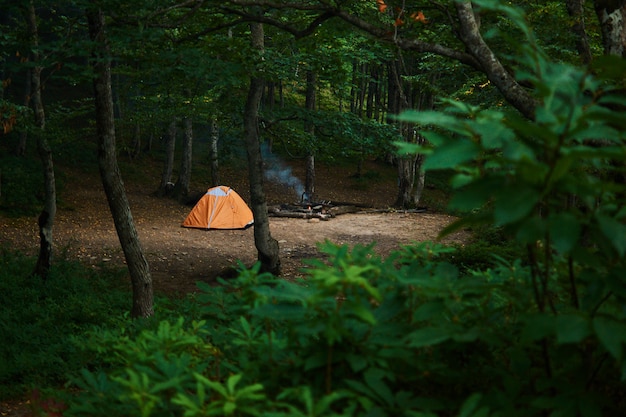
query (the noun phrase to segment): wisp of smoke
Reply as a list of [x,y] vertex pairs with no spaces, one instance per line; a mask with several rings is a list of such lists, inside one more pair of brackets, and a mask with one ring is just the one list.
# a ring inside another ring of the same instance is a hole
[[293,189],[298,197],[302,196],[305,190],[303,185],[299,178],[295,177],[292,172],[292,169],[284,164],[278,157],[270,152],[267,146],[263,143],[262,148],[262,154],[264,161],[265,168],[264,173],[266,179],[270,181],[276,182]]

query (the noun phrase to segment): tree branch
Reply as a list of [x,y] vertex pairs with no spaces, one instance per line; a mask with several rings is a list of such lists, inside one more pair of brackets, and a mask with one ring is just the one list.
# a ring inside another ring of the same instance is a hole
[[456,2],[457,13],[460,23],[460,32],[461,38],[468,50],[472,55],[480,64],[483,70],[489,79],[500,92],[508,102],[521,112],[526,117],[533,120],[537,104],[535,100],[528,91],[523,88],[505,68],[486,43],[480,33],[472,5],[470,1]]

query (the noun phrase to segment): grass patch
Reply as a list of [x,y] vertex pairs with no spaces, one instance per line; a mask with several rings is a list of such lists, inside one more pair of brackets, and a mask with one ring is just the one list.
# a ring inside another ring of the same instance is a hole
[[0,384],[0,399],[19,396],[36,386],[52,386],[64,383],[68,374],[75,372],[83,366],[83,358],[78,353],[72,337],[81,335],[95,326],[114,326],[129,310],[129,292],[116,287],[113,283],[119,281],[119,276],[112,276],[113,271],[97,272],[76,262],[58,260],[51,270],[50,277],[45,282],[30,275],[36,260],[3,247],[0,251],[0,304],[4,307],[0,311]]

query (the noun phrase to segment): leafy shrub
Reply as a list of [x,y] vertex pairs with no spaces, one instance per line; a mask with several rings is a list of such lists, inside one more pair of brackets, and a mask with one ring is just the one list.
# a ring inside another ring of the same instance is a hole
[[557,315],[541,311],[537,303],[532,268],[519,262],[503,262],[488,270],[461,277],[456,266],[439,260],[452,249],[433,244],[405,247],[384,261],[368,247],[349,248],[328,243],[321,247],[330,262],[311,261],[305,280],[290,282],[259,273],[257,268],[241,271],[241,276],[218,287],[199,284],[202,291],[195,297],[201,321],[166,320],[151,323],[140,330],[94,331],[84,346],[99,354],[100,370],[84,371],[77,381],[78,393],[68,399],[68,415],[234,415],[296,416],[301,415],[422,415],[453,415],[458,412],[526,416],[548,411],[572,416],[582,408],[592,416],[618,413],[623,393],[620,380],[621,360],[606,355],[621,354],[620,336],[606,331],[617,328],[623,314],[612,301],[603,306],[601,319],[577,310],[570,304],[566,283],[556,270],[550,278]]
[[518,243],[504,232],[501,228],[475,227],[470,229],[472,233],[472,238],[468,242],[461,244],[453,244],[455,250],[441,258],[457,266],[460,270],[462,274],[474,271],[483,271],[496,266],[503,260],[509,262],[519,259],[526,260],[526,248]]

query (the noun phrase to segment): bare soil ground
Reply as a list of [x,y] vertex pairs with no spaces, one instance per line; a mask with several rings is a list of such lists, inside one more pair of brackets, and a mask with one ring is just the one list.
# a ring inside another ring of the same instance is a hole
[[[417,241],[434,240],[440,231],[454,219],[450,216],[433,212],[413,213],[381,210],[393,203],[396,191],[395,184],[379,179],[357,184],[351,176],[350,168],[328,167],[317,172],[316,194],[320,199],[347,201],[363,204],[377,209],[356,213],[339,215],[327,221],[312,222],[302,219],[270,217],[270,228],[273,237],[279,241],[283,275],[287,279],[302,275],[303,260],[320,256],[316,244],[327,239],[338,244],[354,245],[375,243],[376,252],[383,256],[402,245]],[[170,199],[154,197],[152,187],[126,180],[127,193],[140,238],[149,262],[156,292],[172,294],[182,294],[195,291],[197,281],[214,282],[216,278],[240,261],[250,266],[257,260],[252,227],[245,230],[210,231],[182,228],[181,224],[191,208]],[[78,260],[95,268],[124,266],[124,259],[104,194],[97,175],[69,173],[66,178],[54,227],[55,256]],[[39,240],[36,217],[9,218],[0,214],[0,244],[34,255],[37,253]],[[295,193],[278,184],[267,183],[268,204],[292,203],[297,200]],[[244,175],[226,171],[222,175],[226,184],[233,187],[245,200],[249,200],[248,186]],[[468,237],[467,233],[460,232],[446,238],[443,242],[464,242]],[[194,184],[198,191],[206,189],[202,184]],[[294,174],[303,177],[296,165]],[[390,169],[372,165],[369,169]]]
[[[283,275],[287,280],[302,275],[303,259],[320,257],[316,244],[327,239],[338,244],[365,245],[375,242],[376,252],[383,256],[405,244],[436,239],[440,231],[455,218],[428,210],[422,213],[408,213],[386,210],[397,196],[392,169],[369,163],[369,172],[388,170],[370,180],[357,180],[351,176],[353,169],[342,167],[326,167],[317,171],[316,194],[322,200],[347,201],[362,204],[378,210],[366,210],[360,213],[339,215],[327,221],[312,222],[302,219],[270,217],[270,228],[273,237],[279,241]],[[195,291],[198,280],[214,284],[217,277],[241,261],[246,265],[252,265],[256,259],[253,229],[220,231],[216,230],[206,231],[182,228],[181,224],[191,208],[167,198],[158,198],[153,195],[154,187],[146,186],[147,178],[159,178],[146,172],[143,179],[125,180],[127,193],[140,238],[150,265],[155,291],[171,295],[181,295]],[[91,173],[66,171],[62,175],[64,179],[54,228],[55,256],[78,260],[94,268],[124,268],[125,261],[97,172]],[[37,255],[39,240],[36,216],[14,218],[0,214],[0,247],[7,247],[32,255]],[[245,171],[223,170],[224,183],[234,188],[245,200],[250,201]],[[292,203],[298,200],[294,192],[278,184],[266,183],[268,204]],[[28,401],[17,399],[0,403],[0,415],[16,417],[30,415]],[[469,237],[468,233],[460,232],[445,238],[443,242],[465,242]],[[301,167],[294,166],[294,175],[304,178]],[[197,183],[192,187],[199,191],[207,189],[203,183]],[[436,193],[432,188],[425,193]]]

